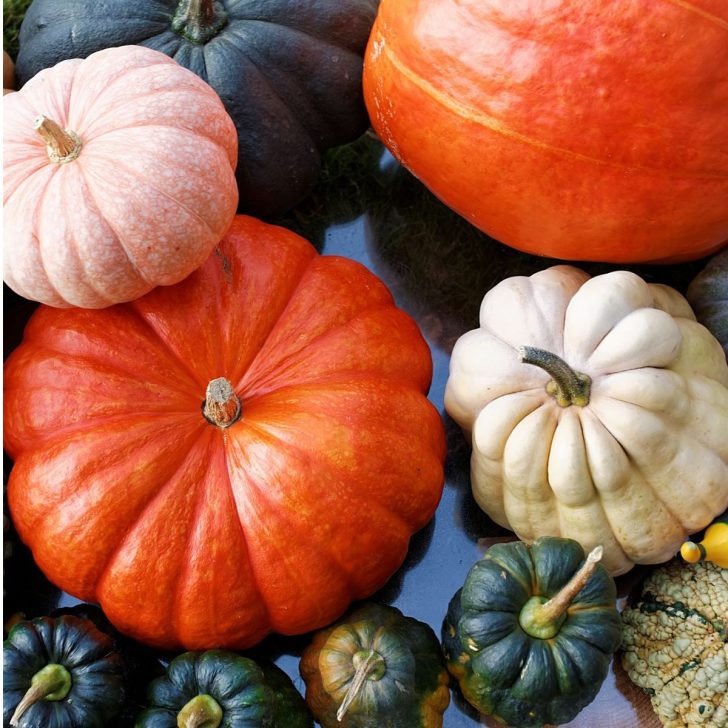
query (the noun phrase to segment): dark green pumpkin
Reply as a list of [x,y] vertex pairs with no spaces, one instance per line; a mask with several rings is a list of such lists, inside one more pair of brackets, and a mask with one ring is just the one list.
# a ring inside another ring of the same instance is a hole
[[309,192],[319,173],[321,151],[351,141],[361,134],[369,124],[362,97],[361,81],[364,52],[379,0],[318,0],[314,2],[291,0],[61,0],[34,0],[27,12],[20,30],[20,48],[16,68],[18,81],[21,85],[38,72],[68,58],[83,58],[106,47],[133,44],[144,45],[163,52],[207,81],[219,94],[238,131],[239,153],[237,172],[241,211],[265,217],[293,206]]
[[300,670],[306,684],[306,701],[322,728],[440,728],[449,701],[448,676],[437,637],[428,625],[403,615],[400,611],[392,607],[368,603],[359,607],[330,627],[317,633],[302,655]]
[[710,330],[722,346],[728,358],[728,246],[720,253],[711,258],[704,269],[693,280],[690,284],[687,291],[687,297],[695,313],[697,320]]
[[141,713],[136,722],[136,728],[216,728],[220,726],[227,728],[312,728],[313,723],[301,696],[285,673],[272,664],[259,664],[250,659],[226,650],[210,650],[205,652],[186,652],[172,660],[165,675],[152,681],[148,691],[148,708]]
[[[462,588],[451,600],[443,629],[443,645],[450,672],[458,681],[464,697],[479,710],[517,728],[527,728],[568,722],[595,697],[607,673],[611,658],[620,641],[620,623],[616,605],[616,584],[604,568],[596,563],[601,554],[590,555],[587,567],[583,550],[576,541],[545,536],[529,546],[520,542],[493,545],[471,569]],[[560,596],[546,607],[546,603],[561,592]]]
[[[12,725],[21,728],[107,728],[122,708],[125,698],[123,661],[116,651],[110,637],[97,629],[91,621],[71,615],[64,615],[57,618],[43,617],[20,622],[11,629],[3,648],[3,718],[5,728]],[[33,701],[19,711],[17,706],[26,700]]]

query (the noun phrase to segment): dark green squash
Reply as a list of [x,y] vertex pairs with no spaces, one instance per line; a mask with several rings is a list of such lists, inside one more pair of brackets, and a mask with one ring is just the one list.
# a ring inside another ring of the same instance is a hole
[[148,690],[148,707],[137,717],[136,728],[237,728],[312,728],[313,722],[300,695],[286,674],[272,664],[259,664],[251,659],[226,650],[211,650],[204,652],[185,652],[171,661],[165,675],[152,681]]
[[302,655],[300,670],[306,684],[306,701],[322,728],[441,728],[445,709],[449,703],[448,676],[437,637],[429,626],[412,618],[406,617],[396,608],[370,603],[359,607],[333,625],[317,633]]
[[97,629],[91,621],[71,615],[64,615],[57,618],[43,617],[17,623],[10,631],[3,647],[3,725],[23,728],[108,728],[112,719],[120,712],[125,700],[123,660],[115,651],[111,637]]
[[236,175],[240,193],[240,211],[265,216],[292,207],[309,192],[319,173],[321,151],[353,140],[369,126],[361,88],[363,54],[377,9],[377,0],[320,0],[311,3],[294,0],[53,0],[33,0],[21,26],[17,73],[21,85],[41,70],[69,58],[83,58],[103,48],[137,43],[162,51],[203,78],[218,92],[238,131],[239,153]]
[[495,545],[471,568],[464,585],[451,600],[443,629],[443,645],[450,672],[458,681],[464,697],[479,710],[517,728],[527,728],[568,722],[595,697],[607,673],[611,658],[620,641],[620,622],[616,606],[616,585],[606,570],[597,563],[602,553],[596,548],[585,561],[583,548],[574,540],[544,536],[528,546],[520,541]]
[[711,258],[704,269],[693,279],[688,288],[686,296],[695,313],[697,320],[705,326],[712,333],[722,346],[728,358],[728,247],[721,252]]

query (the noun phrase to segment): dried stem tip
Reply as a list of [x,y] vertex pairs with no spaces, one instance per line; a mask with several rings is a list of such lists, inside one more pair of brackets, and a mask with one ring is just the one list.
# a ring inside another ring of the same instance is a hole
[[34,128],[41,136],[46,145],[49,159],[54,163],[63,164],[75,160],[79,155],[83,143],[74,131],[62,129],[55,121],[40,114],[35,120]]
[[239,419],[241,414],[241,403],[228,379],[222,377],[210,381],[207,387],[205,400],[203,408],[203,414],[208,421],[221,428],[228,428]]

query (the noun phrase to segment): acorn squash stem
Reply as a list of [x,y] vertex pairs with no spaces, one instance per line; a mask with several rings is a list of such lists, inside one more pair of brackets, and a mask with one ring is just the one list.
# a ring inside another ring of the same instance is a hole
[[191,42],[198,44],[203,44],[215,37],[227,21],[227,15],[220,2],[213,0],[181,0],[178,6],[172,21],[172,29]]
[[[336,714],[337,721],[341,722],[350,706],[360,693],[367,679],[381,679],[384,673],[384,669],[385,665],[384,660],[380,654],[374,650],[370,650],[366,658],[359,661],[354,660],[355,668],[355,673],[350,686]],[[361,655],[361,653],[356,653],[355,658]]]
[[533,616],[536,620],[543,623],[550,623],[557,622],[562,617],[577,595],[585,585],[595,570],[603,554],[603,546],[597,546],[588,555],[584,563],[564,587],[552,598],[539,607]]
[[223,429],[229,427],[240,419],[242,409],[240,401],[228,380],[222,377],[209,381],[206,391],[206,396],[203,406],[203,416],[211,423]]
[[39,133],[46,145],[49,159],[55,163],[62,164],[75,160],[79,155],[82,145],[80,138],[73,132],[69,130],[64,130],[54,121],[40,114],[34,121],[34,129]]
[[223,717],[223,713],[222,709],[216,700],[211,696],[207,694],[196,695],[196,696],[186,703],[177,715],[177,724],[178,728],[217,728],[221,725]]
[[61,700],[66,697],[72,686],[71,676],[67,669],[58,663],[50,663],[33,675],[30,686],[17,706],[10,720],[10,726],[18,726],[20,720],[27,709],[34,704],[43,699],[53,701]]
[[553,353],[533,347],[521,346],[518,351],[521,362],[538,366],[549,374],[553,380],[546,386],[546,391],[552,396],[561,407],[567,407],[572,405],[585,406],[589,403],[590,395],[591,378],[587,375],[574,370],[562,359]]

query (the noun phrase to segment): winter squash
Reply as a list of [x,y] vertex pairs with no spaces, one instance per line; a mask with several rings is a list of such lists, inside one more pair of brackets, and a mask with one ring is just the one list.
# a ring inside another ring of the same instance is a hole
[[301,659],[300,670],[306,684],[306,701],[314,716],[323,728],[442,728],[443,714],[449,703],[448,675],[437,638],[429,626],[417,620],[404,616],[397,608],[366,602],[331,626],[315,635],[312,643],[305,649]]
[[377,0],[320,0],[302,3],[294,0],[114,0],[100,4],[92,0],[34,0],[25,16],[20,33],[21,49],[17,61],[19,83],[23,84],[42,69],[68,58],[83,57],[111,45],[139,44],[162,51],[209,83],[218,93],[235,124],[238,137],[237,177],[241,212],[265,216],[290,208],[307,194],[319,175],[321,151],[351,141],[365,131],[369,124],[361,92],[363,54],[377,8]]
[[154,645],[195,649],[250,647],[271,630],[290,635],[318,628],[341,616],[352,600],[365,598],[383,585],[403,561],[411,534],[429,522],[442,494],[445,445],[441,417],[425,397],[433,371],[430,351],[411,317],[395,307],[387,288],[361,265],[343,257],[319,256],[309,243],[287,230],[238,215],[219,247],[202,267],[177,286],[156,289],[135,302],[98,311],[39,308],[26,327],[24,340],[5,363],[5,449],[15,461],[8,484],[8,499],[15,527],[48,578],[73,596],[100,604],[110,621],[125,634]]
[[718,341],[697,321],[686,300],[674,288],[645,282],[633,272],[615,271],[592,278],[571,266],[555,266],[528,277],[518,275],[500,282],[485,295],[480,308],[480,327],[461,336],[453,349],[445,395],[446,410],[472,437],[471,481],[476,501],[491,518],[529,543],[543,534],[574,538],[587,549],[604,545],[604,565],[613,575],[625,572],[636,563],[661,563],[674,556],[687,535],[703,528],[728,507],[728,366]]
[[563,259],[621,262],[674,262],[699,258],[719,249],[728,239],[728,89],[726,85],[728,4],[712,1],[655,3],[620,0],[553,0],[535,3],[506,0],[382,0],[365,57],[364,95],[373,126],[392,153],[444,202],[495,239],[526,252]]
[[104,50],[84,60],[70,60],[40,73],[16,93],[4,98],[4,280],[13,290],[27,298],[55,306],[103,307],[137,298],[156,286],[177,283],[204,262],[231,222],[238,201],[233,174],[237,150],[234,127],[216,94],[201,80],[159,52],[134,46]]
[[136,728],[217,728],[221,726],[228,728],[313,728],[313,723],[302,698],[287,675],[273,664],[259,664],[251,659],[225,650],[211,650],[204,652],[188,652],[176,657],[170,662],[165,675],[154,680],[148,690],[148,707],[140,714],[135,724]]
[[703,271],[698,274],[689,285],[686,295],[695,313],[697,320],[708,328],[722,345],[724,351],[728,358],[728,247],[720,253],[710,259]]
[[3,85],[3,95],[12,92],[15,88],[15,67],[12,59],[6,51],[3,51],[3,76],[4,80]]
[[728,644],[725,625],[728,618],[728,570],[710,562],[686,564],[678,559],[651,572],[644,583],[641,594],[622,614],[622,665],[632,681],[650,695],[653,707],[661,723],[668,728],[717,728],[728,724]]
[[536,540],[530,547],[521,542],[495,544],[470,570],[463,586],[451,600],[443,629],[443,645],[450,672],[458,681],[465,698],[481,712],[493,715],[501,722],[521,728],[540,728],[544,723],[557,724],[568,722],[593,700],[606,676],[611,657],[620,644],[620,623],[616,605],[616,585],[598,561],[602,555],[599,546],[585,558],[582,548],[574,540],[545,537]]
[[111,638],[97,629],[91,621],[70,614],[56,618],[42,617],[17,623],[11,630],[3,646],[3,725],[21,728],[77,728],[106,728],[121,709],[125,699],[124,672],[123,661],[114,648]]

